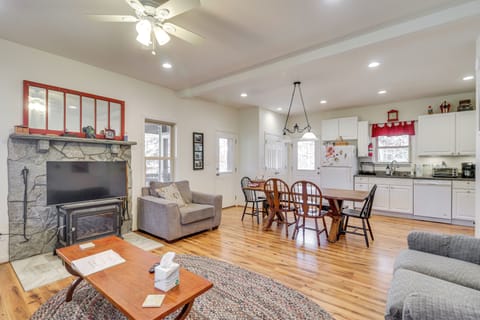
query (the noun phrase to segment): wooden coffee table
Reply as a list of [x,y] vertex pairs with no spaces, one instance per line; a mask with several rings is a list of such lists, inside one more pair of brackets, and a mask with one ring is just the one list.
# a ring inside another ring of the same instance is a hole
[[[161,257],[152,253],[143,250],[115,236],[93,240],[95,247],[82,250],[78,244],[56,250],[57,254],[65,263],[66,268],[72,275],[80,277],[73,282],[68,291],[66,300],[70,301],[77,285],[84,279],[100,292],[115,306],[131,319],[161,319],[183,306],[182,310],[176,319],[184,319],[191,310],[194,299],[211,288],[213,284],[207,280],[182,268],[180,270],[180,284],[167,292],[154,288],[154,274],[147,272],[153,264],[160,261]],[[92,274],[84,277],[78,274],[71,266],[72,261],[87,256],[104,251],[111,249],[127,261],[126,262]],[[148,294],[167,294],[160,308],[143,308],[142,304]]]

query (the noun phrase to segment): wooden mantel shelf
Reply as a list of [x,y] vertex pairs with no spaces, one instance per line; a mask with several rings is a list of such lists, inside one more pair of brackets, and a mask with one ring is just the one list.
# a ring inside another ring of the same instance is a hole
[[35,140],[63,141],[64,142],[88,143],[96,144],[115,145],[136,145],[137,143],[133,141],[125,141],[102,139],[93,139],[85,138],[71,137],[51,135],[29,134],[11,134],[10,137],[12,139]]

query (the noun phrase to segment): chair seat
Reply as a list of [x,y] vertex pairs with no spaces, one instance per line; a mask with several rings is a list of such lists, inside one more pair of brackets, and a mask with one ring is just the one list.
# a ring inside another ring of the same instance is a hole
[[354,217],[360,218],[361,214],[361,212],[360,210],[352,209],[347,209],[349,208],[342,210],[342,215]]

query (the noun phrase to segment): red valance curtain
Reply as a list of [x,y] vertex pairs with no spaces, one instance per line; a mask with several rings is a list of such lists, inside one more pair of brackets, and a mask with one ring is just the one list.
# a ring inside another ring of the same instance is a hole
[[414,121],[401,121],[397,122],[392,122],[373,124],[372,127],[372,137],[385,136],[390,136],[411,135],[415,135]]

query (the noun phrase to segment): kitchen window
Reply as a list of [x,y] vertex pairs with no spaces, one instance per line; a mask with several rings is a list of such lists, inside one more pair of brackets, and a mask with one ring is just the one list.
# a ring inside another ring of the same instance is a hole
[[409,135],[401,135],[399,136],[378,136],[376,139],[376,154],[378,163],[388,163],[395,160],[399,163],[410,163],[410,147],[411,141]]

